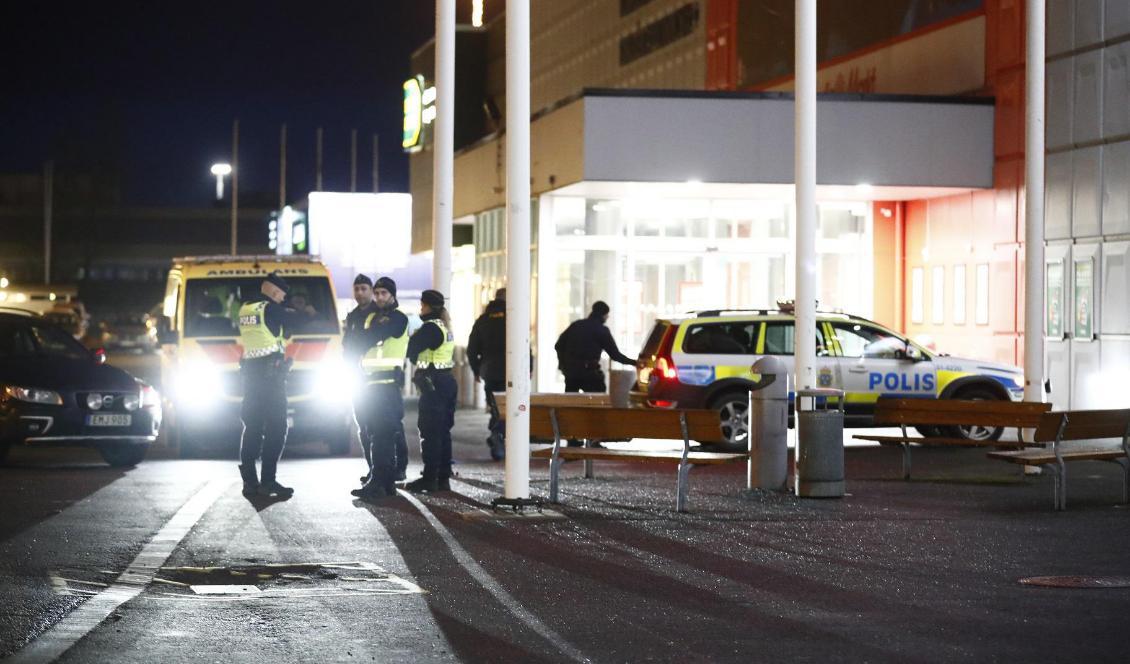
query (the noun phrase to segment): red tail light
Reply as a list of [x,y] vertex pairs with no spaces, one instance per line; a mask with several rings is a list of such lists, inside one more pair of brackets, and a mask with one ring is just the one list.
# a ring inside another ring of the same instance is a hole
[[677,380],[678,375],[676,367],[672,357],[673,344],[676,331],[678,326],[676,325],[669,326],[660,343],[656,354],[655,371],[661,380]]

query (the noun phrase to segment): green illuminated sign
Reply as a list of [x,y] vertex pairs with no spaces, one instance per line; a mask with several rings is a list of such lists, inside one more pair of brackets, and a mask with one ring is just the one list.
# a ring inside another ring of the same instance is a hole
[[424,81],[423,76],[416,76],[405,81],[403,85],[403,105],[404,113],[402,147],[410,151],[419,146],[423,125],[423,103]]

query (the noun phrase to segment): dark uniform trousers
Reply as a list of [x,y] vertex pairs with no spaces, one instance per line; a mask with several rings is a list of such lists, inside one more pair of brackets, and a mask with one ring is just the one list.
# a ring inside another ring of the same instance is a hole
[[505,392],[506,386],[505,380],[485,380],[484,378],[483,382],[485,393],[485,397],[490,410],[490,418],[488,427],[492,434],[497,434],[504,437],[505,431],[505,424],[498,409],[494,396],[496,392],[500,393]]
[[423,370],[431,380],[431,386],[421,388],[418,410],[418,427],[421,440],[421,448],[424,465],[423,475],[425,478],[446,479],[451,476],[452,454],[451,430],[453,426],[457,395],[457,384],[450,370]]
[[563,372],[565,377],[565,392],[607,392],[604,374],[598,362],[590,363],[578,363],[579,366],[569,367],[568,371]]
[[277,465],[284,448],[288,431],[287,416],[286,380],[287,367],[281,356],[270,356],[263,358],[243,361],[241,369],[244,396],[241,408],[241,418],[243,425],[240,454],[241,462],[246,468],[254,469],[256,459],[262,457],[261,481],[267,483],[276,479]]
[[363,406],[358,417],[363,418],[362,441],[374,480],[378,481],[382,486],[391,486],[398,466],[398,447],[405,447],[402,421],[404,413],[403,401],[399,381],[388,383],[366,384],[363,395]]

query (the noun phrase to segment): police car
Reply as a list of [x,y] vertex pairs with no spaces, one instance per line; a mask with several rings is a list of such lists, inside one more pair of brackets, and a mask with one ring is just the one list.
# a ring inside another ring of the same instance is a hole
[[[765,355],[779,356],[791,376],[794,368],[794,315],[788,303],[779,303],[777,310],[705,311],[682,318],[658,319],[637,361],[638,379],[630,395],[632,406],[656,408],[707,408],[720,410],[723,432],[732,445],[745,445],[748,394],[758,378],[751,371],[751,364]],[[1018,367],[934,353],[875,322],[847,314],[821,312],[817,314],[816,338],[818,386],[845,390],[845,426],[871,427],[873,410],[879,397],[945,398],[979,400],[1020,400],[1023,395],[1023,371]],[[1001,428],[955,427],[946,434],[978,440],[995,440],[1003,433]]]

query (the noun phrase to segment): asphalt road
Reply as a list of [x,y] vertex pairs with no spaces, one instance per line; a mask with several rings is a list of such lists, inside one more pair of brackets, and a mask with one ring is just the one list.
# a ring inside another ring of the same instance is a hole
[[[288,501],[249,501],[240,495],[233,460],[179,460],[160,448],[134,470],[111,470],[83,450],[15,450],[0,477],[0,655],[16,653],[14,661],[260,662],[857,661],[1126,661],[1130,588],[1068,589],[1024,586],[1020,578],[1048,575],[1087,575],[1130,584],[1130,509],[1120,506],[1121,470],[1112,464],[1074,464],[1066,513],[1053,513],[1049,477],[1024,477],[975,450],[922,449],[915,454],[916,481],[900,481],[898,450],[856,446],[847,452],[848,497],[834,501],[744,492],[744,469],[733,465],[692,472],[690,514],[674,513],[674,469],[666,465],[598,463],[596,479],[582,479],[580,464],[567,464],[558,513],[500,519],[488,505],[502,491],[502,465],[488,461],[483,414],[463,411],[457,417],[454,492],[417,497],[401,496],[371,506],[348,496],[363,468],[360,458],[326,458],[298,449],[280,467],[280,479],[298,489]],[[546,464],[534,462],[531,485],[534,495],[547,495]],[[243,594],[199,595],[190,587],[245,586]],[[414,440],[410,477],[420,469]]]

